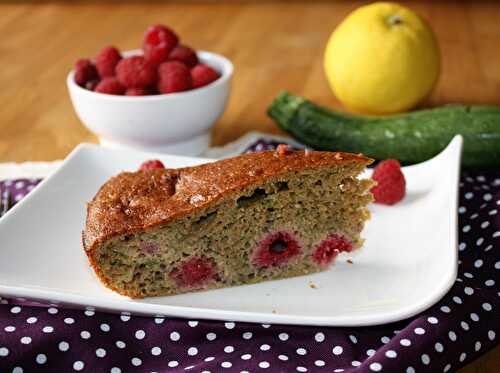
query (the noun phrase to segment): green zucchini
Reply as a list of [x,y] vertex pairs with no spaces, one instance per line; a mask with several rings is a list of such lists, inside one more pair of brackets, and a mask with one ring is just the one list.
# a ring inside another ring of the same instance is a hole
[[444,149],[456,134],[461,134],[464,139],[464,147],[462,165],[469,168],[500,168],[500,107],[488,106],[448,106],[383,117],[369,117],[338,112],[321,107],[303,98],[283,92],[274,101],[268,109],[269,116],[275,120],[279,127],[290,134],[300,142],[317,150],[334,150],[361,153],[379,160],[393,158],[397,159],[404,164],[418,163],[431,158]]

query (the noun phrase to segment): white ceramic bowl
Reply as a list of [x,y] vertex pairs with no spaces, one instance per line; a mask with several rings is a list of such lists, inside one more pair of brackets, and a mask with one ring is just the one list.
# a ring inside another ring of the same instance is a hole
[[[84,89],[75,83],[73,70],[67,75],[67,84],[72,103],[79,118],[88,129],[98,136],[101,144],[116,147],[129,147],[154,152],[189,155],[198,155],[208,147],[210,138],[210,128],[223,113],[229,95],[233,66],[229,60],[222,56],[211,52],[201,51],[196,52],[200,61],[211,66],[220,72],[221,77],[207,86],[183,92],[148,96],[123,96],[103,94]],[[140,54],[142,51],[127,51],[124,56]]]

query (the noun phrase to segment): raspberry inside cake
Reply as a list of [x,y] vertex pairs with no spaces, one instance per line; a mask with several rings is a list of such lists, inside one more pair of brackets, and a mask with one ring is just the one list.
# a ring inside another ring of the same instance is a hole
[[121,294],[136,298],[165,295],[245,284],[312,273],[327,269],[339,253],[353,251],[362,245],[360,234],[369,215],[366,205],[373,200],[370,191],[373,181],[358,179],[358,175],[371,160],[362,156],[345,153],[290,151],[252,153],[200,166],[178,169],[155,169],[122,173],[105,183],[88,206],[86,225],[83,234],[83,243],[91,264],[104,284]]

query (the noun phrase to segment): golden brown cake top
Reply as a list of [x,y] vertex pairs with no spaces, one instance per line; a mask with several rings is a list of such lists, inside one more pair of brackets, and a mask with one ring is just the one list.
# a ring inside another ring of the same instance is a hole
[[233,191],[240,190],[250,185],[261,183],[270,177],[275,177],[291,172],[352,163],[370,164],[372,160],[364,156],[347,153],[306,151],[291,151],[283,147],[276,151],[269,151],[247,154],[197,166],[175,169],[159,169],[131,172],[123,172],[106,182],[88,205],[86,225],[83,235],[83,242],[85,249],[91,251],[97,245],[114,236],[133,232],[160,224],[167,223],[177,218],[194,213]]

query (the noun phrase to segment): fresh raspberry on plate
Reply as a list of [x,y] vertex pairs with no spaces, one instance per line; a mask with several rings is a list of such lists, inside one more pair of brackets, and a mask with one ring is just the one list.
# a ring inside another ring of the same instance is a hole
[[373,173],[372,179],[376,181],[377,185],[371,189],[373,195],[376,203],[392,205],[402,200],[405,195],[405,189],[406,183],[404,175],[402,172],[399,161],[394,159],[388,159],[390,160],[381,161],[376,167]]
[[178,61],[183,63],[189,67],[194,67],[198,63],[198,59],[196,54],[194,50],[186,46],[182,45],[177,45],[170,53],[168,57],[168,61]]
[[142,163],[140,167],[139,166],[139,170],[143,170],[158,169],[165,168],[164,164],[159,160],[155,159],[153,160],[148,160]]
[[150,89],[149,88],[145,88],[131,87],[133,88],[128,88],[125,93],[126,96],[141,96],[150,95],[152,94]]
[[79,59],[76,63],[74,69],[75,69],[74,78],[75,82],[79,85],[83,87],[87,84],[86,83],[92,80],[98,79],[98,73],[95,67],[89,59]]
[[172,50],[178,43],[178,37],[172,30],[162,25],[153,25],[155,26],[150,26],[146,32],[143,43],[144,56],[148,62],[154,65],[158,65],[167,60],[168,56]]
[[194,88],[202,87],[218,79],[220,75],[216,70],[209,66],[204,64],[199,64],[192,68],[191,72],[191,76]]
[[96,92],[115,95],[123,95],[125,91],[125,87],[114,77],[106,77],[99,82],[95,88],[95,92]]
[[158,91],[161,93],[170,93],[183,91],[191,89],[192,85],[190,72],[187,66],[181,62],[175,61],[169,61],[161,64],[158,69],[159,80],[158,83]]
[[111,46],[107,46],[100,51],[96,56],[95,61],[96,67],[100,77],[102,78],[115,75],[115,69],[118,62],[123,58],[117,48]]
[[131,56],[120,61],[116,67],[116,75],[119,82],[127,88],[135,87],[133,88],[145,88],[156,83],[157,75],[155,67],[147,62],[142,56]]

